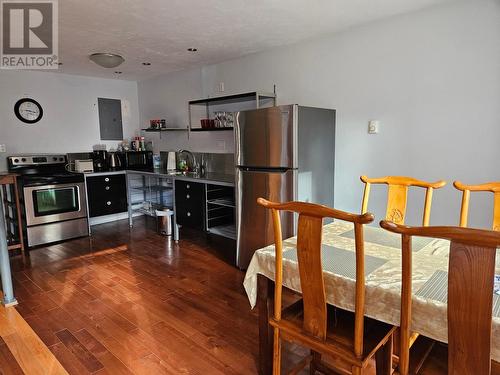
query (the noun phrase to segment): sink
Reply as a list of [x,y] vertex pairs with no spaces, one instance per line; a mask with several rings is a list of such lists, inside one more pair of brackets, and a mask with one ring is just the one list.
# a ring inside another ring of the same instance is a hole
[[194,172],[176,171],[171,171],[167,173],[170,175],[182,176],[193,177],[201,177],[201,174],[199,173]]

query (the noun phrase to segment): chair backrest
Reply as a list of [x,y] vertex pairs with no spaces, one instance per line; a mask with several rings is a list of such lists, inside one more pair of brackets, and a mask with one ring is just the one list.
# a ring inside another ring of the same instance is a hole
[[400,350],[399,373],[403,375],[408,374],[409,358],[409,345],[411,333],[412,260],[411,237],[416,236],[446,239],[451,241],[449,254],[447,315],[448,323],[448,374],[469,374],[488,375],[491,370],[491,331],[496,249],[500,244],[500,233],[492,231],[457,227],[410,227],[398,225],[388,221],[382,221],[379,225],[388,230],[402,235],[402,278],[400,332]]
[[388,195],[386,213],[385,219],[398,224],[403,224],[405,219],[408,189],[411,186],[426,188],[426,192],[422,225],[427,227],[429,224],[433,190],[444,186],[446,182],[442,180],[432,183],[419,180],[410,177],[398,176],[388,176],[377,178],[369,178],[364,175],[360,177],[361,181],[365,183],[362,205],[362,213],[367,212],[371,184],[384,184],[388,185]]
[[494,197],[493,220],[492,229],[496,231],[500,231],[500,182],[493,182],[476,185],[464,185],[459,181],[455,181],[453,184],[455,188],[462,191],[462,197],[460,217],[460,227],[467,227],[468,214],[470,197],[470,192],[473,191],[490,192],[494,193]]
[[281,320],[282,272],[282,242],[281,227],[279,211],[288,211],[298,213],[297,254],[304,310],[303,330],[320,340],[326,340],[327,324],[327,309],[321,257],[321,250],[323,219],[327,217],[352,222],[354,225],[356,253],[356,278],[354,350],[355,355],[360,357],[363,352],[363,334],[365,291],[364,256],[363,225],[373,221],[373,215],[369,213],[358,215],[345,212],[316,204],[300,202],[276,203],[260,198],[256,202],[265,207],[271,209],[274,227],[276,258],[275,289],[274,320]]

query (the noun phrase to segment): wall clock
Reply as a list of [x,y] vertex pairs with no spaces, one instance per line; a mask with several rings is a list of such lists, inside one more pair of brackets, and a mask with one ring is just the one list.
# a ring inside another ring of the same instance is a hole
[[42,118],[43,114],[43,110],[40,104],[36,101],[32,99],[28,98],[22,98],[15,103],[14,110],[15,114],[18,119],[24,123],[33,124],[37,122]]

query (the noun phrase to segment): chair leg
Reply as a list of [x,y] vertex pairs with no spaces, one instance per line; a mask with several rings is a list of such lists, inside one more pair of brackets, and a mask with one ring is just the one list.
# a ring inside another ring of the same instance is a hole
[[278,328],[274,328],[273,350],[273,375],[280,375],[281,369],[281,343],[279,330]]
[[311,349],[312,360],[310,364],[310,375],[315,375],[317,370],[317,362],[318,364],[321,360],[321,354],[312,350]]
[[387,342],[377,351],[375,355],[376,363],[376,375],[391,375],[392,371],[392,366],[393,344],[393,336],[391,335]]
[[355,366],[353,366],[352,369],[352,375],[362,375],[363,371],[363,369],[359,367]]

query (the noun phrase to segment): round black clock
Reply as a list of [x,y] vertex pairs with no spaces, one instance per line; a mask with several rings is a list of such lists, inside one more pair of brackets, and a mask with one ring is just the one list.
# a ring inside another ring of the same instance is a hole
[[43,114],[43,110],[40,104],[36,101],[32,99],[28,98],[24,98],[17,101],[14,107],[14,111],[17,118],[24,123],[33,124],[37,122],[42,118]]

